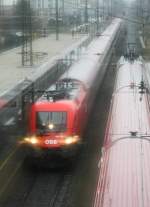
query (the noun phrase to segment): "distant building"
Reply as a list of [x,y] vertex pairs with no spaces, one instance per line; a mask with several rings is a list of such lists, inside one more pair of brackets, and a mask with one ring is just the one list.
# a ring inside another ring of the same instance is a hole
[[3,7],[3,11],[5,16],[13,16],[14,14],[14,9],[13,5],[4,5]]
[[[95,16],[96,7],[95,2],[97,0],[90,0],[90,2],[89,4],[89,0],[58,0],[59,18],[61,20],[67,24],[79,24],[85,22],[85,16],[87,15],[88,17],[89,21],[90,19],[90,15],[93,19]],[[56,16],[56,0],[30,0],[31,6],[34,10],[36,15],[39,16],[43,23],[43,28],[45,28],[49,21],[54,20],[55,20]],[[87,3],[87,14],[86,13],[86,1]]]
[[[55,12],[56,1],[54,0],[31,0],[30,3],[31,1],[31,5],[32,7],[39,16],[48,16],[46,17],[50,16],[48,17],[54,16]],[[59,8],[61,11],[62,7],[63,0],[58,0],[59,6]]]
[[[56,1],[57,0],[30,0],[32,7],[40,16],[53,16],[55,15]],[[68,1],[62,0],[58,0],[59,11],[59,15],[62,16],[63,16],[64,13],[67,14],[69,13],[72,14],[79,9],[79,10],[84,8],[86,0],[66,0]],[[91,7],[92,4],[93,7],[93,2],[96,0],[92,0],[90,6],[88,3],[88,7]]]

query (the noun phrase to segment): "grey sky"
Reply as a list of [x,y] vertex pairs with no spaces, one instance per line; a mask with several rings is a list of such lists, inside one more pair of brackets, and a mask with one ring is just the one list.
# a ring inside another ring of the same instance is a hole
[[[5,5],[6,4],[10,4],[9,5],[13,3],[14,0],[4,0]],[[128,2],[133,2],[135,0],[124,0]]]
[[13,0],[4,0],[4,3],[7,4],[12,4],[13,2]]

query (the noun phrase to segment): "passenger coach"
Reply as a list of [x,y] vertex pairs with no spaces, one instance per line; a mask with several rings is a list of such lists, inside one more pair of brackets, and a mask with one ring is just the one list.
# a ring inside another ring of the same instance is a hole
[[97,187],[94,207],[148,207],[150,204],[150,166],[149,162],[150,154],[150,110],[148,101],[149,95],[145,81],[145,70],[142,58],[131,60],[122,58],[118,65],[118,71],[116,81],[116,85],[114,89],[110,111],[107,125],[101,159],[99,164],[100,168],[98,185]]

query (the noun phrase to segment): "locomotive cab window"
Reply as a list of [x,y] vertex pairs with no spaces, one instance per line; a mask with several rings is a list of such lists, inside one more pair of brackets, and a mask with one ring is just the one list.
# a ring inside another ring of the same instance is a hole
[[67,113],[65,112],[37,112],[36,121],[37,132],[43,132],[41,133],[48,132],[61,132],[66,131],[67,127]]

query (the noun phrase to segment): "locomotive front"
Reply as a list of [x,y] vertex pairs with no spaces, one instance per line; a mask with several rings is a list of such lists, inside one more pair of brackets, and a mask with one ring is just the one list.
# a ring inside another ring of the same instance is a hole
[[47,155],[55,155],[57,154],[63,156],[72,156],[77,150],[80,144],[80,137],[79,130],[74,126],[76,107],[75,103],[66,100],[62,100],[55,103],[45,102],[38,102],[32,105],[29,117],[30,122],[29,127],[29,136],[23,139],[22,144],[26,147],[33,157],[39,157]]

